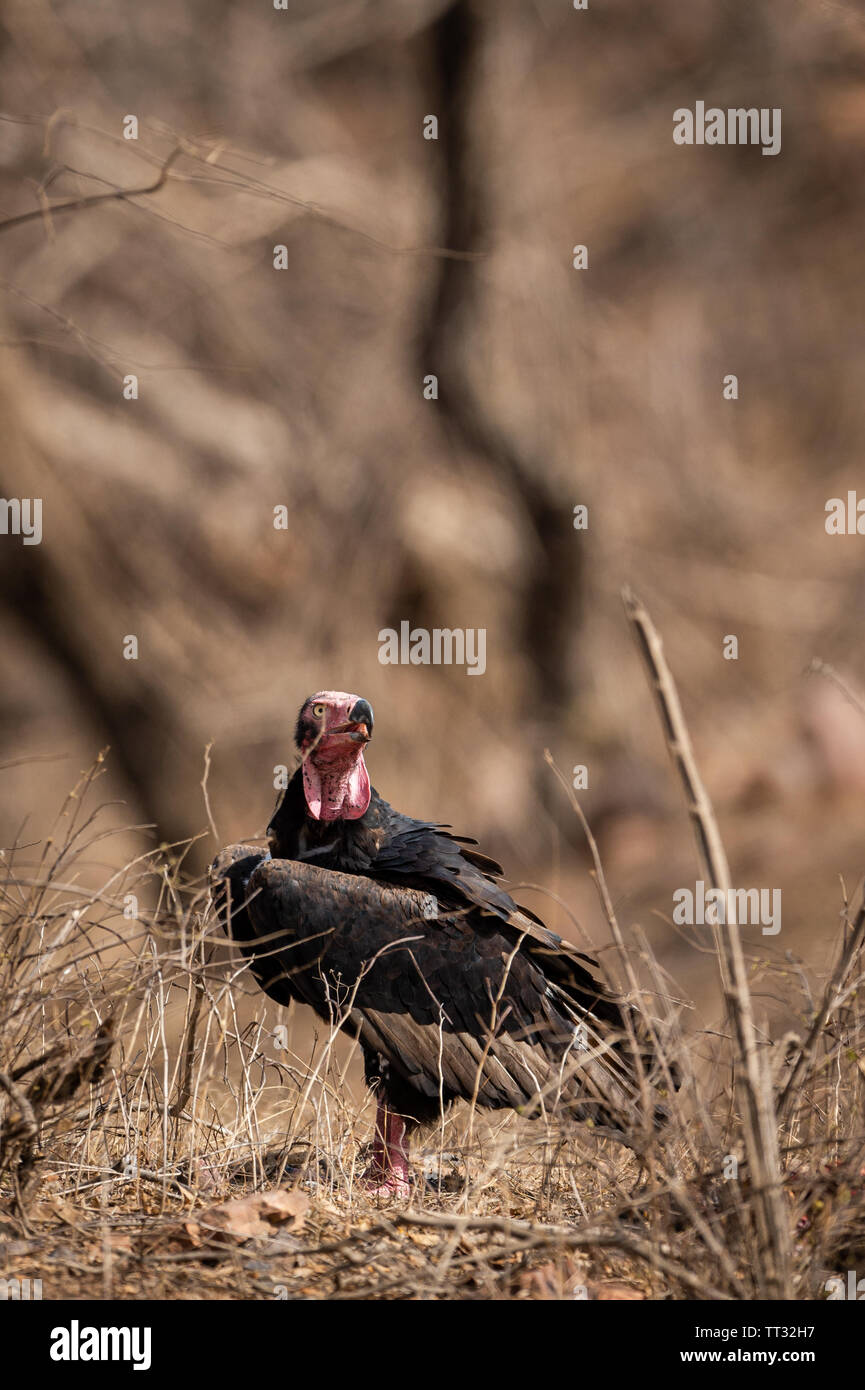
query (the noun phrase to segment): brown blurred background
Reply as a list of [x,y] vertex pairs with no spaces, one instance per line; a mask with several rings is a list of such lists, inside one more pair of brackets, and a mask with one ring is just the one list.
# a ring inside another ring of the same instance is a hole
[[[700,1000],[708,967],[668,924],[674,888],[694,882],[697,856],[618,595],[630,582],[660,625],[739,886],[783,888],[783,932],[748,940],[758,951],[824,968],[838,931],[842,873],[851,894],[864,865],[865,717],[830,679],[805,673],[815,655],[862,688],[863,537],[825,535],[825,500],[864,485],[865,19],[847,3],[612,0],[576,13],[565,0],[290,0],[286,12],[246,0],[108,6],[93,0],[5,0],[0,9],[0,219],[72,198],[153,184],[171,151],[181,149],[160,191],[0,231],[0,494],[43,498],[43,544],[0,536],[0,739],[2,843],[37,840],[81,769],[109,743],[105,824],[154,822],[156,839],[181,839],[207,828],[201,785],[205,745],[213,741],[210,797],[222,841],[262,831],[274,802],[273,766],[290,761],[295,710],[318,687],[354,690],[375,706],[372,780],[399,808],[476,834],[511,874],[562,893],[596,943],[606,940],[573,815],[542,757],[590,769],[584,805],[598,831],[621,924],[643,923],[667,965]],[[696,103],[783,108],[782,151],[675,146],[673,111]],[[487,629],[487,670],[380,665],[377,632],[405,619],[415,625]],[[101,850],[106,863],[137,844],[132,835]],[[558,906],[524,898],[570,932]],[[573,530],[574,504],[589,506],[588,531]],[[216,846],[203,839],[190,860],[200,870]],[[739,637],[739,661],[722,659],[725,635]],[[739,400],[722,398],[725,374],[738,375]],[[439,400],[423,399],[423,377],[438,375]],[[425,115],[438,116],[439,140],[422,139]],[[588,246],[588,270],[571,267],[576,243]],[[125,635],[138,636],[139,660],[123,660]],[[122,398],[126,375],[138,375],[139,399]],[[126,115],[139,118],[138,141],[122,138]],[[289,529],[274,530],[273,507],[288,507]],[[287,270],[273,269],[274,245],[287,246]]]

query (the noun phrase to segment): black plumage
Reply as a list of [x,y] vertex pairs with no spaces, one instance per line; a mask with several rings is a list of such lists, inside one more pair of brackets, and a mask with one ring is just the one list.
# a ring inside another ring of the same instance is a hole
[[[632,1042],[639,1030],[628,1028],[619,1000],[592,974],[597,963],[562,940],[532,914],[518,907],[498,880],[503,870],[468,841],[443,828],[396,812],[368,783],[362,754],[373,724],[368,703],[338,692],[322,692],[305,703],[297,728],[303,760],[278,805],[268,830],[269,849],[237,844],[219,854],[212,870],[226,927],[248,957],[260,986],[278,1002],[302,1001],[328,1022],[340,1022],[362,1042],[367,1079],[384,1107],[412,1126],[435,1119],[443,1106],[460,1097],[490,1108],[511,1107],[531,1114],[563,1111],[624,1139],[632,1129],[641,1086]],[[324,710],[311,725],[303,712]],[[639,1043],[641,1060],[650,1055]]]

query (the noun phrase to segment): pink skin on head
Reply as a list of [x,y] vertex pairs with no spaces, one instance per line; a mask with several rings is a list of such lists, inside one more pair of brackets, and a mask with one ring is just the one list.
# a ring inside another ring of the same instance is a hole
[[[360,697],[344,692],[322,691],[311,697],[304,706],[304,714],[312,731],[300,746],[304,757],[302,774],[305,799],[310,816],[316,820],[360,819],[370,804],[371,787],[363,755],[364,744],[369,741],[370,733],[366,723],[351,722],[350,715]],[[317,707],[323,707],[323,714],[312,714]]]

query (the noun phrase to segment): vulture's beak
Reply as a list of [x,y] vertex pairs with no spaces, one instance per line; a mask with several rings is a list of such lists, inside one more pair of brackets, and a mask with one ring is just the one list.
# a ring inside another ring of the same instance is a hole
[[366,744],[372,739],[367,725],[364,721],[356,722],[349,722],[334,727],[327,731],[329,734],[340,733],[348,734],[352,740],[361,744]]

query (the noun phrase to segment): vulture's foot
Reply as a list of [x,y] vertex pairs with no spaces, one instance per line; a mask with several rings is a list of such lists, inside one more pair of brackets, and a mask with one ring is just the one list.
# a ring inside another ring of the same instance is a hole
[[364,1176],[364,1190],[367,1197],[379,1199],[408,1201],[411,1197],[412,1189],[410,1179],[394,1174],[385,1175],[370,1168]]
[[402,1116],[396,1114],[380,1100],[377,1109],[372,1161],[363,1176],[364,1187],[369,1196],[379,1198],[407,1200],[411,1197],[412,1185],[408,1154],[406,1125]]

